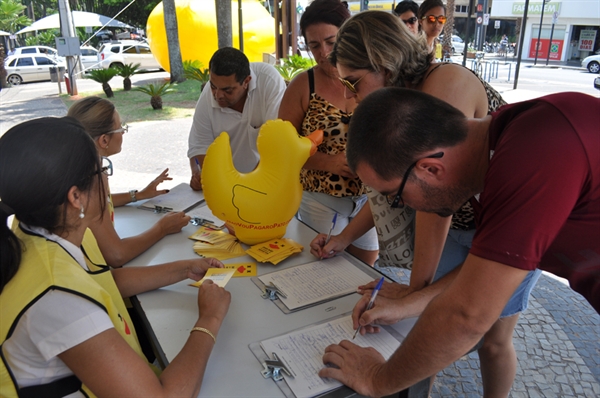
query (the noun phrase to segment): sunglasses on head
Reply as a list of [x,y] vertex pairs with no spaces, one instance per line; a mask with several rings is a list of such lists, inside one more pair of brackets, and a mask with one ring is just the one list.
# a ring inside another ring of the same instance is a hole
[[421,18],[422,20],[426,20],[430,23],[435,23],[436,21],[442,24],[445,24],[447,20],[446,16],[440,15],[441,16],[429,15]]
[[412,17],[405,20],[401,20],[407,25],[412,25],[416,23],[418,19],[416,18],[418,17]]

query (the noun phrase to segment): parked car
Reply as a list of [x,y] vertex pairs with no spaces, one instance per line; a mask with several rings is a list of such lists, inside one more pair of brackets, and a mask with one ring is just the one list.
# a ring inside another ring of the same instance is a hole
[[[451,55],[455,55],[456,53],[461,54],[463,54],[465,46],[464,42],[460,37],[456,35],[452,35],[452,42]],[[440,35],[439,37],[440,43],[443,39],[443,35]]]
[[92,47],[88,46],[84,46],[80,48],[81,50],[81,62],[84,70],[89,69],[101,68],[98,59],[98,50]]
[[33,46],[19,47],[14,49],[9,55],[34,54],[42,54],[48,56],[57,62],[62,63],[66,60],[63,57],[59,56],[57,50],[51,47],[45,46]]
[[598,55],[592,55],[587,57],[582,61],[581,65],[585,68],[591,73],[599,73],[600,71],[600,54],[596,54]]
[[118,67],[127,64],[140,64],[140,69],[161,69],[161,67],[152,54],[150,48],[147,44],[137,41],[113,41],[108,43],[103,44],[98,53],[98,61],[101,67],[106,69],[112,67]]
[[13,55],[8,57],[5,62],[5,67],[7,74],[7,82],[13,85],[17,85],[23,82],[28,82],[50,80],[50,67],[63,66],[65,64],[56,61],[52,58],[43,54],[23,54],[19,55]]

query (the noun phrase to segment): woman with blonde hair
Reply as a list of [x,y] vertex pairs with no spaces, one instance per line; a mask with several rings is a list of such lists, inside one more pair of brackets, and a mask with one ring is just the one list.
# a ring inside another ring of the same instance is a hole
[[[359,102],[369,94],[380,88],[394,86],[419,90],[446,101],[470,118],[481,118],[505,104],[500,95],[471,71],[459,65],[431,62],[432,55],[424,37],[415,37],[395,16],[379,11],[365,11],[354,16],[340,29],[330,60],[337,67],[341,81],[346,85],[346,96]],[[369,202],[370,216],[367,205],[342,233],[332,237],[327,245],[323,233],[312,241],[311,250],[315,255],[327,257],[342,250],[354,237],[375,224],[380,238],[380,261],[385,265],[394,265],[399,259],[406,260],[409,268],[414,240],[414,257],[409,287],[388,286],[379,293],[397,298],[417,292],[435,280],[442,278],[438,283],[449,284],[457,273],[451,271],[461,265],[468,253],[475,228],[472,209],[468,203],[453,217],[441,217],[435,214],[417,212],[414,227],[409,223],[414,210],[401,206],[398,197],[387,197],[372,192]],[[520,312],[526,309],[528,296],[539,276],[539,271],[532,271],[512,297],[496,324],[489,330],[479,351],[485,394],[491,396],[507,396],[516,372],[516,356],[512,342],[512,333]],[[415,299],[418,303],[410,314],[404,312],[399,319],[418,315],[433,297],[423,297],[416,293]],[[374,287],[368,284],[364,289]]]
[[[163,181],[172,179],[168,176],[168,169],[166,169],[146,187],[140,191],[132,190],[127,193],[111,194],[108,183],[108,179],[105,180],[109,206],[106,207],[105,214],[103,218],[90,226],[105,260],[111,267],[120,267],[142,253],[154,244],[167,235],[179,232],[191,219],[182,212],[172,212],[165,215],[149,229],[142,234],[122,239],[118,235],[113,225],[114,217],[114,208],[139,200],[148,199],[168,192],[168,190],[157,190],[157,186]],[[128,131],[128,125],[122,125],[120,116],[112,102],[99,97],[91,96],[82,99],[73,104],[70,108],[67,115],[76,119],[81,123],[94,142],[100,156],[107,159],[111,156],[120,152],[122,147],[123,137]],[[112,163],[110,163],[110,174],[112,174]]]

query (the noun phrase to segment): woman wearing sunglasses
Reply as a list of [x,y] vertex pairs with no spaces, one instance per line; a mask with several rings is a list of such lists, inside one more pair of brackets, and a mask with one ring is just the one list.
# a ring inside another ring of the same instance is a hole
[[[157,190],[157,185],[166,180],[172,179],[168,176],[168,169],[166,169],[146,187],[140,191],[133,190],[126,193],[111,194],[108,185],[108,179],[106,179],[106,190],[108,194],[108,204],[105,216],[99,222],[92,225],[91,229],[98,242],[99,247],[106,262],[112,267],[120,267],[146,250],[167,235],[179,232],[191,219],[182,212],[171,212],[162,217],[155,225],[145,232],[139,235],[123,239],[119,237],[113,225],[114,217],[113,207],[118,207],[139,200],[151,198],[168,192],[168,190]],[[87,97],[74,103],[69,110],[68,115],[78,120],[95,142],[99,155],[104,158],[106,170],[105,174],[112,175],[112,164],[108,158],[121,151],[124,134],[128,131],[128,126],[122,125],[120,116],[112,102],[98,97]]]
[[411,0],[404,0],[399,2],[394,10],[395,15],[397,15],[413,34],[417,35],[421,28],[418,19],[417,14],[418,16],[419,5],[415,2]]
[[[279,118],[290,121],[301,135],[307,136],[315,130],[320,129],[324,131],[323,143],[318,147],[318,151],[305,163],[300,175],[303,186],[303,196],[298,215],[301,220],[319,232],[328,232],[331,227],[333,217],[338,214],[333,233],[339,233],[366,202],[365,189],[362,183],[348,168],[345,156],[346,134],[349,121],[356,104],[352,98],[346,98],[344,85],[340,82],[337,70],[328,60],[328,56],[332,49],[340,26],[350,17],[349,9],[338,0],[316,0],[307,7],[300,20],[300,28],[309,49],[317,63],[315,67],[297,76],[288,86],[279,109]],[[376,232],[372,228],[354,239],[348,247],[348,251],[372,266],[377,258],[378,248]]]
[[[365,11],[354,16],[345,23],[340,30],[330,58],[346,85],[346,96],[359,102],[376,89],[391,86],[404,87],[422,91],[446,101],[470,118],[481,118],[505,104],[500,95],[470,70],[455,64],[431,63],[432,56],[424,38],[412,35],[396,17],[382,11]],[[374,193],[365,207],[340,235],[332,236],[329,244],[325,244],[324,236],[320,235],[311,242],[311,251],[314,255],[327,257],[342,250],[355,237],[375,224],[380,237],[380,259],[384,265],[403,264],[400,260],[410,255],[414,235],[414,260],[408,289],[397,284],[386,284],[379,294],[398,299],[410,295],[415,301],[415,308],[399,308],[398,319],[418,315],[433,297],[422,297],[418,291],[435,280],[442,278],[436,285],[442,287],[451,282],[456,273],[451,271],[462,264],[468,253],[475,230],[472,209],[468,205],[451,217],[441,217],[435,214],[417,212],[414,229],[405,225],[415,211],[403,206],[401,186],[397,194],[387,197]],[[516,356],[512,342],[512,333],[520,312],[526,309],[528,294],[539,276],[538,272],[531,272],[509,302],[500,319],[485,336],[483,345],[479,350],[485,396],[508,396],[516,371]],[[409,179],[412,169],[407,171],[403,183]],[[439,157],[444,153],[437,153],[430,156]],[[367,285],[370,290],[375,286]]]
[[431,52],[435,52],[435,59],[442,59],[442,50],[438,38],[441,33],[446,22],[446,9],[442,1],[443,0],[426,0],[420,5],[418,14],[419,22],[422,30],[426,36],[428,46]]
[[[191,333],[181,352],[158,377],[144,357],[122,298],[157,288],[189,278],[199,281],[210,267],[223,267],[216,259],[195,259],[148,267],[129,267],[113,270],[92,263],[81,246],[85,232],[103,213],[107,205],[101,166],[94,143],[77,121],[71,118],[42,118],[23,123],[12,128],[0,138],[0,302],[0,344],[2,352],[0,387],[2,397],[83,397],[108,396],[138,397],[161,396],[196,397],[217,335],[230,303],[230,293],[212,283],[203,283],[198,292],[199,318],[190,320]],[[7,226],[7,218],[14,214],[20,223],[12,232]]]

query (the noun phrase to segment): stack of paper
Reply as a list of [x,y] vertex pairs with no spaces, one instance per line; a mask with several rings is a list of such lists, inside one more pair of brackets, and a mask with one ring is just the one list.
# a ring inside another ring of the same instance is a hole
[[293,254],[302,252],[303,246],[292,240],[283,238],[281,239],[276,239],[252,246],[245,252],[260,262],[270,262],[275,265],[287,258]]
[[201,227],[193,234],[189,238],[196,241],[193,247],[195,252],[202,257],[213,257],[221,261],[232,258],[243,256],[245,253],[241,245],[234,236],[227,233],[221,230],[217,230],[207,227]]

